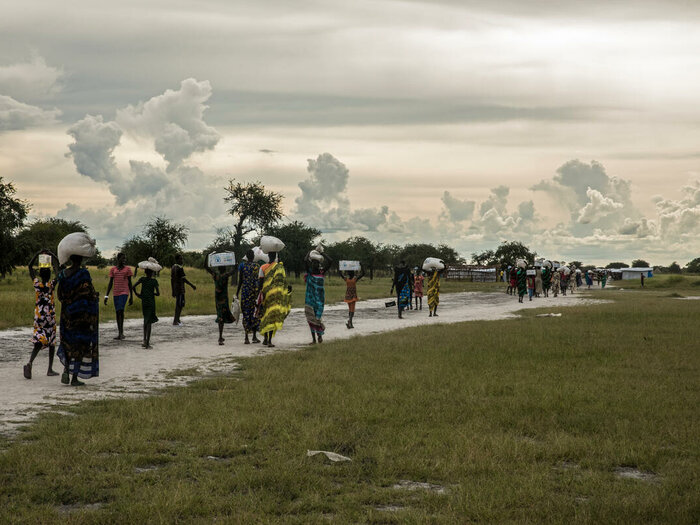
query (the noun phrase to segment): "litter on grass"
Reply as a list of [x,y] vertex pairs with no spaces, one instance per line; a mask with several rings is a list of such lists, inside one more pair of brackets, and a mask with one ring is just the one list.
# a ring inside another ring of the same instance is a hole
[[628,479],[632,479],[642,481],[648,481],[653,482],[658,480],[658,475],[652,472],[646,471],[642,471],[636,468],[630,467],[617,467],[614,472],[617,476],[621,478]]
[[321,454],[325,455],[330,461],[337,462],[348,461],[352,461],[352,459],[348,457],[332,452],[327,451],[311,450],[307,450],[307,457],[317,456],[315,455]]
[[542,314],[537,314],[536,317],[560,317],[563,315],[560,313],[546,313]]
[[438,485],[425,482],[419,482],[408,480],[400,480],[398,483],[392,486],[393,489],[402,490],[407,490],[411,491],[422,490],[430,491],[439,494],[444,494],[446,491],[445,487]]

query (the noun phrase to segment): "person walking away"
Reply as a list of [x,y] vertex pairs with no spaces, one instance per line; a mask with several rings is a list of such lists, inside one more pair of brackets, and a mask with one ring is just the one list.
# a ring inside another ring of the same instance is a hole
[[50,255],[53,268],[53,275],[58,276],[59,270],[57,256],[48,250],[43,250],[34,255],[28,266],[30,279],[32,279],[35,295],[34,323],[32,340],[33,346],[29,361],[23,368],[23,374],[26,379],[31,379],[33,362],[41,349],[49,347],[49,358],[47,376],[55,376],[59,374],[53,370],[53,364],[55,352],[56,330],[56,320],[54,296],[54,292],[57,282],[55,278],[51,280],[52,274],[50,267],[40,267],[38,277],[34,265],[40,255]]
[[601,284],[601,288],[604,289],[607,283],[608,277],[608,273],[607,271],[603,271],[602,274]]
[[516,266],[514,266],[510,268],[509,293],[513,296],[516,292],[518,280],[518,270]]
[[403,259],[395,269],[394,267],[394,277],[390,294],[394,294],[394,289],[396,289],[397,297],[398,318],[403,319],[402,312],[409,306],[410,296],[410,270]]
[[643,272],[640,272],[641,283],[641,287],[644,288],[644,283],[645,277]]
[[339,274],[346,284],[346,292],[344,302],[346,302],[348,306],[348,320],[346,324],[347,328],[350,329],[354,328],[353,321],[357,302],[359,299],[357,293],[357,283],[365,274],[364,269],[362,268],[359,276],[355,277],[355,273],[354,270],[350,270],[346,276],[339,269]]
[[261,310],[260,333],[264,336],[263,345],[271,348],[275,346],[272,342],[273,338],[277,331],[282,329],[284,321],[290,312],[292,287],[287,284],[286,275],[283,263],[277,260],[278,256],[277,252],[268,252],[269,262],[261,266],[259,272],[260,282]]
[[231,324],[235,321],[233,315],[230,309],[228,292],[229,278],[235,274],[234,268],[226,272],[226,267],[222,266],[215,271],[208,265],[208,256],[205,265],[206,271],[210,274],[214,281],[215,287],[215,292],[216,322],[219,327],[219,336],[218,343],[221,347],[225,341],[223,334],[224,324]]
[[260,327],[260,317],[256,315],[257,309],[257,300],[259,293],[259,274],[260,268],[258,264],[254,262],[254,251],[249,249],[245,256],[245,260],[241,262],[238,268],[239,274],[238,285],[236,296],[240,298],[241,304],[242,321],[245,333],[244,344],[250,344],[249,334],[252,333],[252,341],[254,344],[260,342],[256,335]]
[[534,275],[530,275],[528,276],[527,277],[527,289],[529,300],[530,301],[532,301],[533,295],[535,295],[536,287],[536,276]]
[[[137,297],[141,299],[143,319],[144,323],[143,327],[144,339],[142,345],[143,348],[148,349],[152,348],[150,341],[152,330],[152,325],[159,321],[156,312],[156,304],[155,297],[160,295],[158,281],[153,277],[156,272],[153,268],[145,268],[145,277],[140,278],[133,287],[133,292]],[[141,285],[141,292],[136,290]]]
[[542,271],[541,266],[535,269],[535,297],[541,297],[543,293],[543,286]]
[[438,317],[437,310],[440,300],[440,278],[445,269],[441,270],[434,269],[429,273],[428,278],[427,299],[429,310],[429,317]]
[[585,279],[587,287],[587,289],[589,289],[590,290],[593,283],[591,271],[592,270],[588,270],[585,275]]
[[544,297],[548,297],[549,291],[551,286],[552,274],[552,269],[549,265],[549,262],[545,262],[541,270],[542,274],[542,284],[544,295]]
[[171,269],[171,285],[172,295],[175,299],[175,310],[173,322],[173,326],[183,326],[180,317],[185,305],[185,294],[186,290],[185,285],[189,285],[194,292],[196,290],[196,286],[187,280],[183,265],[184,261],[182,254],[177,254],[175,258],[175,263]]
[[416,268],[416,272],[414,278],[414,287],[413,285],[416,310],[422,310],[422,301],[424,293],[424,278],[422,270],[420,268]]
[[118,335],[113,339],[118,340],[125,340],[124,331],[125,308],[127,304],[127,299],[130,307],[133,303],[133,298],[132,279],[133,273],[130,267],[126,265],[126,255],[120,252],[117,256],[117,265],[111,268],[109,274],[110,278],[104,300],[105,306],[108,302],[110,292],[113,288],[113,299],[116,315],[116,319],[118,330]]
[[523,268],[517,265],[516,276],[518,296],[518,302],[522,303],[525,294],[527,290],[526,268]]
[[86,379],[99,376],[99,301],[89,272],[86,268],[82,268],[83,256],[72,254],[69,259],[70,265],[59,274],[57,286],[57,296],[62,305],[60,319],[60,342],[57,354],[64,367],[60,382],[74,386],[82,386],[86,384],[77,378]]
[[305,256],[306,269],[307,271],[305,277],[306,286],[305,301],[305,315],[311,332],[312,338],[311,344],[322,343],[325,330],[325,326],[322,320],[323,313],[325,305],[325,290],[324,286],[325,274],[330,266],[332,261],[325,253],[316,251],[323,259],[319,260],[311,257],[311,252]]
[[560,287],[560,283],[561,277],[560,272],[553,268],[552,273],[552,282],[551,280],[552,290],[555,298],[556,297],[557,297],[559,293]]

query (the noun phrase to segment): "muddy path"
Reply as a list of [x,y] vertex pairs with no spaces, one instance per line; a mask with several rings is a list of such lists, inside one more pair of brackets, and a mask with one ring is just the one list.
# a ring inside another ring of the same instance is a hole
[[[242,325],[226,325],[224,346],[218,346],[218,331],[214,315],[182,317],[183,326],[172,327],[172,318],[163,317],[154,325],[151,343],[154,348],[147,350],[141,348],[142,324],[140,320],[127,320],[125,324],[126,341],[115,341],[116,323],[104,323],[100,329],[100,377],[88,380],[85,387],[78,388],[62,385],[59,377],[46,377],[48,351],[42,351],[34,362],[32,380],[25,380],[21,368],[28,360],[31,349],[31,328],[23,328],[0,331],[0,434],[10,435],[44,409],[56,410],[82,400],[147,395],[157,389],[168,386],[185,384],[198,376],[232,372],[236,367],[236,358],[295,349],[310,343],[310,335],[302,309],[293,309],[275,340],[276,348],[272,351],[260,345],[244,345]],[[389,298],[358,302],[353,331],[346,328],[347,308],[345,304],[327,305],[324,314],[327,341],[396,330],[414,326],[451,323],[473,320],[496,320],[514,317],[517,310],[541,307],[556,307],[598,303],[582,294],[537,299],[519,304],[516,298],[502,293],[477,293],[442,294],[438,318],[428,318],[427,307],[420,311],[407,311],[403,320],[397,318],[396,308],[386,308],[384,304]],[[62,368],[57,358],[53,368],[60,372]]]

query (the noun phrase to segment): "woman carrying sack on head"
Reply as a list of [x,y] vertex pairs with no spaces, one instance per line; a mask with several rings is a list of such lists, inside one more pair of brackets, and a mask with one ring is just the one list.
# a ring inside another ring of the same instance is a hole
[[285,268],[283,264],[277,261],[277,252],[268,252],[269,263],[262,265],[259,273],[261,294],[261,323],[260,333],[264,336],[263,345],[271,348],[275,346],[272,340],[277,331],[281,329],[285,320],[291,309],[291,286],[287,285]]

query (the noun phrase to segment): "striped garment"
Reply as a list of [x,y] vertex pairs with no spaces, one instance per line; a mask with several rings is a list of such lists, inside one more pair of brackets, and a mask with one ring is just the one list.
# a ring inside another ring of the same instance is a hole
[[99,377],[99,342],[98,337],[99,321],[98,298],[89,273],[86,269],[82,268],[69,277],[63,271],[58,277],[58,297],[62,304],[60,320],[60,343],[57,354],[61,362],[64,366],[68,365],[70,374],[78,373],[81,378]]
[[266,264],[263,271],[264,277],[261,293],[262,299],[262,313],[260,333],[265,334],[269,333],[273,335],[282,328],[283,324],[291,309],[291,295],[288,291],[285,269],[282,262]]
[[440,281],[439,271],[433,271],[428,280],[427,296],[428,300],[428,305],[431,310],[439,305]]

